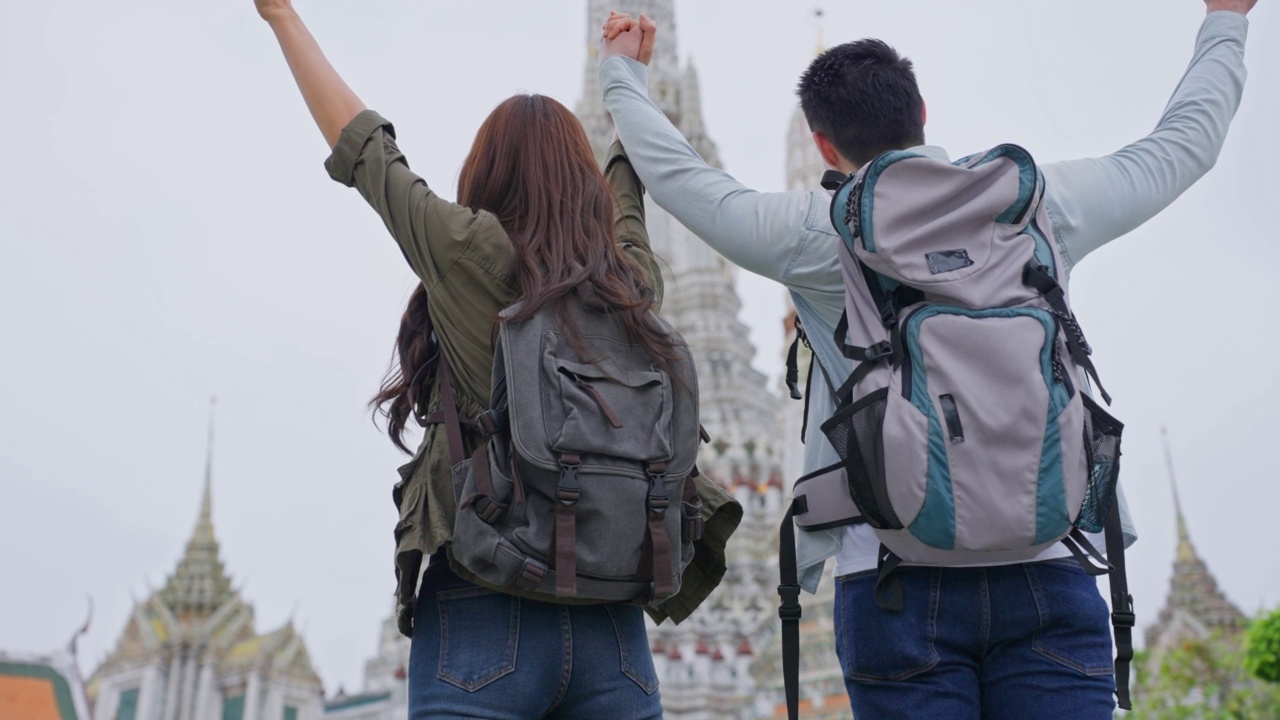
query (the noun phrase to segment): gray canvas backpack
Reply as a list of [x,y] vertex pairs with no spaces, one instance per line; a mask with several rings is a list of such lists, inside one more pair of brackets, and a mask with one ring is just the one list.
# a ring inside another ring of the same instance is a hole
[[[455,453],[453,477],[457,507],[450,557],[472,580],[498,590],[551,602],[582,603],[626,601],[659,604],[676,593],[702,531],[701,503],[692,480],[700,438],[697,377],[686,346],[672,327],[654,316],[680,349],[684,360],[674,364],[679,378],[663,373],[639,344],[630,340],[619,318],[606,308],[580,300],[575,291],[564,299],[562,319],[550,304],[525,321],[509,322],[520,306],[503,311],[495,349],[490,408],[473,421],[486,439],[470,458],[462,459],[460,420],[444,418]],[[445,413],[456,407],[446,364],[442,363],[442,404]],[[575,328],[582,341],[577,351],[563,328]]]
[[[821,428],[842,462],[797,480],[791,510],[783,525],[784,545],[793,541],[792,521],[804,531],[867,522],[881,543],[875,598],[882,608],[901,609],[901,587],[891,575],[898,564],[961,566],[1029,561],[1059,541],[1093,574],[1112,572],[1117,641],[1122,660],[1133,615],[1124,576],[1117,504],[1113,502],[1119,466],[1121,426],[1082,390],[1086,374],[1109,404],[1090,357],[1091,350],[1068,303],[1063,264],[1048,215],[1043,176],[1026,150],[1006,144],[950,164],[908,150],[884,153],[851,177],[829,177],[832,223],[844,241],[840,250],[847,304],[834,341],[856,367],[836,393],[837,411]],[[799,617],[794,550],[783,550],[783,619],[793,624]],[[1107,530],[1109,564],[1083,535]]]

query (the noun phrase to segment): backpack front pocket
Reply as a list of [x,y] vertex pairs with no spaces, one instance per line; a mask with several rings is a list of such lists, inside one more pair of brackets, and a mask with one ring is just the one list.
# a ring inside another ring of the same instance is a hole
[[561,403],[561,409],[549,407],[544,417],[564,420],[559,429],[547,427],[553,451],[583,455],[595,454],[645,462],[665,461],[671,459],[670,430],[672,408],[671,387],[667,376],[655,370],[624,370],[620,368],[573,362],[551,357],[546,370],[551,376],[551,392],[543,393],[544,403]]
[[1049,312],[1036,306],[977,310],[929,305],[910,314],[901,325],[905,355],[901,376],[901,396],[927,419],[927,441],[913,450],[926,456],[923,506],[915,517],[905,519],[912,534],[927,545],[944,550],[993,551],[1021,549],[1056,539],[1071,528],[1066,499],[1063,448],[1058,419],[1071,400],[1071,390],[1059,357],[1058,324]]

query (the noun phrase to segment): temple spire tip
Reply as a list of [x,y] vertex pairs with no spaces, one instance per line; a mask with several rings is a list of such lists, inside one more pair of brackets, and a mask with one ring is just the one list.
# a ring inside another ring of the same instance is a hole
[[1172,455],[1171,446],[1167,427],[1162,426],[1161,430],[1168,476],[1171,487],[1174,504],[1176,529],[1177,533],[1177,555],[1179,559],[1185,560],[1194,559],[1194,550],[1191,544],[1187,525],[1181,504]]

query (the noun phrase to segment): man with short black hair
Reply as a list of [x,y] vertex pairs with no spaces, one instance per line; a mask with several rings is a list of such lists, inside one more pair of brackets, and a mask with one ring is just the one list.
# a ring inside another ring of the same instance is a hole
[[[835,557],[837,650],[857,720],[904,717],[1102,720],[1113,716],[1115,683],[1107,607],[1094,582],[1059,543],[1032,562],[980,567],[900,567],[905,602],[902,610],[881,609],[873,599],[879,542],[869,526],[800,533],[797,555],[802,587],[814,592],[826,561]],[[760,193],[705,163],[646,94],[646,65],[653,52],[655,25],[648,19],[615,14],[606,26],[599,76],[604,100],[634,166],[655,201],[731,262],[787,286],[820,365],[837,384],[853,370],[832,339],[846,299],[838,252],[841,240],[829,222],[830,194],[823,191]],[[1136,228],[1164,209],[1214,165],[1243,92],[1246,17],[1257,0],[1205,0],[1208,15],[1201,27],[1190,65],[1153,133],[1108,156],[1042,165],[1053,232],[1068,268],[1100,246]],[[924,144],[925,109],[910,62],[879,40],[863,40],[832,48],[814,61],[801,80],[798,95],[825,164],[848,175],[884,151],[910,148],[916,154],[947,161],[944,149]],[[828,383],[811,384],[808,427],[820,427],[836,408]],[[834,465],[838,459],[832,446],[820,437],[805,444],[805,472]],[[1137,538],[1126,516],[1123,526],[1127,545]]]
[[802,110],[824,159],[832,166],[834,153],[840,152],[859,167],[885,152],[924,145],[925,106],[916,81],[913,64],[880,39],[863,39],[835,47],[816,58],[801,77],[797,92]]

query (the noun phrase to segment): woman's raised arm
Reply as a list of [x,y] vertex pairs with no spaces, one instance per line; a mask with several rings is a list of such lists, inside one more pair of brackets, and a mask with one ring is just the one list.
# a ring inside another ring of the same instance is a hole
[[336,145],[342,131],[365,107],[362,102],[343,80],[328,61],[314,38],[292,6],[291,0],[255,0],[257,11],[272,29],[312,116],[331,149]]

